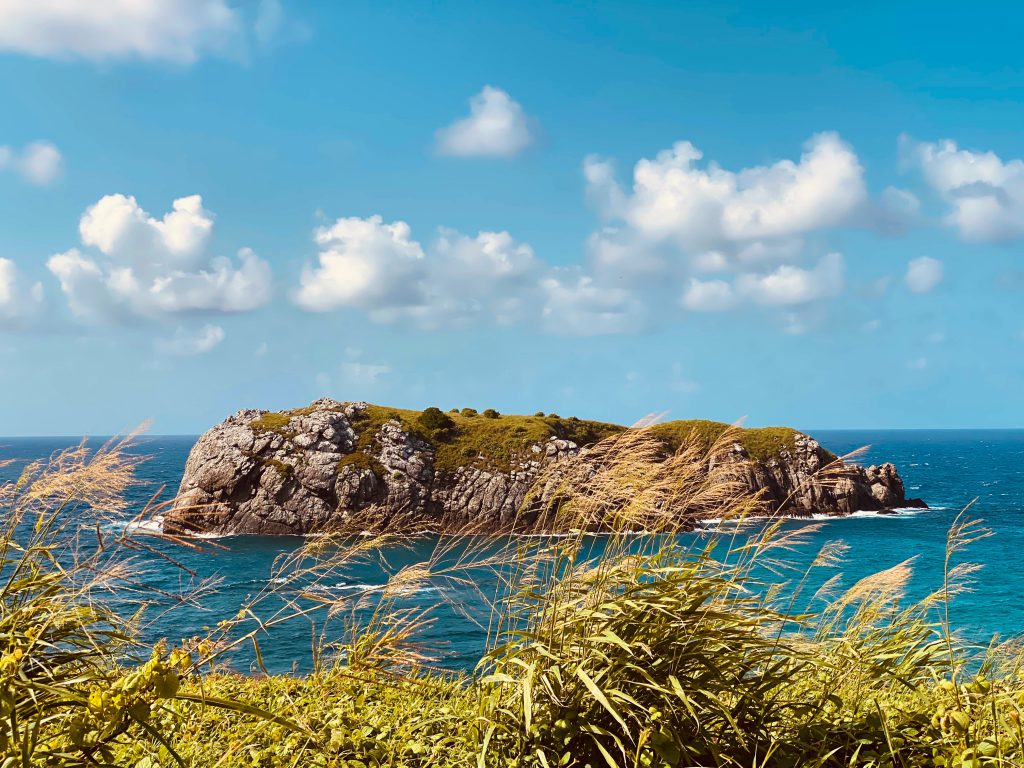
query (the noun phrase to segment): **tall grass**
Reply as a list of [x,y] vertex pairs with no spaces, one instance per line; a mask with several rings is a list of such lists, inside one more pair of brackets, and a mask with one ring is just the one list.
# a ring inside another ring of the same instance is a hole
[[[761,506],[739,480],[745,467],[722,459],[735,436],[727,431],[714,446],[692,440],[666,461],[660,441],[640,427],[595,446],[586,463],[555,465],[540,478],[527,507],[548,528],[569,533],[557,536],[443,536],[428,561],[391,569],[388,553],[409,542],[398,535],[362,536],[354,529],[312,539],[276,563],[267,588],[251,596],[208,634],[176,648],[144,645],[139,638],[167,621],[166,611],[217,585],[200,582],[176,595],[153,594],[138,563],[145,541],[105,533],[104,521],[122,519],[135,461],[114,444],[92,454],[82,446],[27,468],[20,480],[0,489],[0,765],[281,766],[673,767],[680,766],[1016,766],[1024,762],[1022,652],[1011,643],[974,650],[957,639],[949,606],[977,569],[963,560],[964,548],[989,532],[964,514],[950,529],[944,569],[931,596],[912,602],[906,596],[911,560],[842,588],[838,576],[845,547],[830,542],[798,571],[793,554],[814,528],[753,521]],[[433,669],[437,649],[424,645],[421,631],[433,621],[432,609],[410,608],[405,598],[430,584],[487,629],[488,645],[474,673],[461,676]],[[309,622],[313,671],[307,675],[270,675],[262,664],[261,642],[272,628],[295,620]],[[351,595],[321,589],[367,559],[390,574],[381,586]],[[243,648],[255,658],[255,676],[231,672],[231,661]],[[493,595],[480,590],[482,569],[499,584]],[[715,533],[697,534],[696,523],[716,519]],[[125,611],[126,595],[137,600],[139,611]]]

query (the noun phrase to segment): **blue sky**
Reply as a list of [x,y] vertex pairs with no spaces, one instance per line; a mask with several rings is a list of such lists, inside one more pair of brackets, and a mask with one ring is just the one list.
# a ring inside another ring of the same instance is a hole
[[197,433],[241,407],[292,408],[322,396],[414,407],[474,406],[631,422],[649,413],[804,427],[1021,427],[1024,353],[1024,74],[1018,55],[1020,11],[1009,5],[863,4],[838,9],[820,4],[532,3],[394,3],[196,0],[138,0],[132,3],[0,1],[0,434],[105,434],[151,419],[156,433]]

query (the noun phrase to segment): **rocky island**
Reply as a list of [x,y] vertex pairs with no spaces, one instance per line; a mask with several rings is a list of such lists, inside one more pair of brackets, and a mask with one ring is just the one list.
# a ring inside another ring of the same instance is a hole
[[[161,523],[165,532],[176,535],[215,534],[301,535],[331,530],[369,510],[389,525],[412,524],[428,530],[457,531],[467,528],[496,531],[529,524],[529,516],[519,516],[527,494],[541,470],[557,462],[586,461],[590,445],[627,430],[623,426],[539,413],[533,416],[512,416],[466,409],[445,413],[436,408],[414,411],[321,399],[304,408],[281,412],[241,410],[201,436],[190,453],[177,498]],[[883,512],[906,506],[926,506],[919,499],[906,500],[903,483],[893,464],[864,467],[843,463],[807,435],[788,428],[739,429],[724,459],[739,462],[744,483],[760,495],[765,514],[801,516],[820,514],[840,516],[863,510]],[[714,442],[730,427],[724,423],[697,420],[665,422],[650,428],[670,453],[683,440]],[[825,465],[839,466],[827,479],[818,476]]]

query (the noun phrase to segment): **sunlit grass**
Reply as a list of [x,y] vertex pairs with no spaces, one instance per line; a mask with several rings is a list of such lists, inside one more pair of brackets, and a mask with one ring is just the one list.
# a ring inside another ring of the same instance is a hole
[[[195,602],[218,584],[185,580],[180,594],[150,589],[140,550],[175,568],[165,543],[109,533],[108,521],[123,520],[135,462],[117,443],[91,453],[83,445],[29,466],[18,481],[0,488],[0,766],[384,766],[499,767],[610,766],[1018,766],[1024,761],[1022,653],[1014,643],[974,650],[955,635],[955,595],[969,588],[976,566],[963,559],[965,548],[989,532],[965,514],[950,529],[944,568],[927,599],[907,601],[912,560],[840,588],[843,544],[830,542],[800,572],[791,565],[813,525],[791,530],[750,520],[761,507],[740,482],[743,465],[712,460],[736,439],[731,430],[681,440],[673,458],[663,461],[664,441],[649,428],[620,432],[594,448],[592,462],[555,464],[539,479],[529,508],[562,537],[445,535],[426,561],[390,569],[387,553],[410,542],[400,535],[360,535],[375,528],[361,519],[345,530],[312,539],[277,561],[264,589],[249,597],[205,635],[175,646],[142,644],[143,632],[171,624],[176,604]],[[488,646],[475,671],[460,676],[432,668],[441,651],[424,643],[422,630],[434,620],[431,608],[410,608],[406,598],[429,586],[488,631]],[[314,670],[308,675],[267,675],[260,645],[275,626],[308,621]],[[379,586],[345,594],[319,588],[371,559],[389,575]],[[723,520],[725,533],[702,537],[689,533],[695,516]],[[255,659],[253,676],[233,673],[230,661],[242,649]],[[497,579],[496,592],[482,593],[477,575],[484,569]]]

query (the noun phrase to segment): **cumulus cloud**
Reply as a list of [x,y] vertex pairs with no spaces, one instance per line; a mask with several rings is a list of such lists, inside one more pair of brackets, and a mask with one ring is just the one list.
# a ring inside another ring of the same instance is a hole
[[436,132],[436,147],[441,154],[455,156],[512,156],[519,153],[533,142],[531,122],[520,104],[505,91],[488,85],[470,100],[470,115]]
[[643,326],[646,316],[646,310],[642,299],[633,292],[611,286],[602,285],[591,276],[578,269],[555,270],[540,282],[545,295],[542,311],[542,321],[544,329],[554,334],[585,336],[635,332]]
[[783,265],[766,274],[743,273],[737,279],[737,291],[742,295],[749,296],[757,303],[770,306],[785,306],[801,304],[838,295],[842,291],[844,265],[842,256],[837,253],[829,253],[812,270],[789,265]]
[[99,256],[75,247],[52,256],[47,262],[48,269],[56,276],[74,314],[88,321],[121,320],[134,316],[154,317],[193,312],[240,312],[254,309],[270,300],[271,276],[269,265],[245,247],[238,252],[237,261],[210,253],[209,241],[213,228],[213,217],[202,205],[202,197],[195,195],[174,200],[172,211],[157,220],[141,208],[134,197],[118,194],[105,196],[83,213],[79,226],[82,245],[97,250]]
[[159,351],[165,354],[177,356],[191,356],[203,354],[210,352],[224,340],[226,334],[222,327],[208,324],[200,328],[192,331],[179,327],[173,336],[167,339],[161,339],[156,342],[156,346]]
[[709,280],[691,279],[681,298],[681,303],[685,308],[695,311],[724,311],[734,308],[744,299],[765,306],[795,306],[838,295],[842,291],[844,264],[842,256],[837,253],[831,253],[822,258],[814,268],[807,269],[791,265],[782,265],[767,273],[741,272],[732,283],[725,280]]
[[902,149],[909,162],[920,171],[925,181],[949,206],[946,222],[957,229],[965,240],[977,242],[1010,242],[1024,237],[1024,161],[1017,159],[1004,161],[995,153],[961,149],[951,140],[917,143],[905,137],[902,141]]
[[[557,266],[539,259],[530,247],[505,232],[483,232],[473,236],[441,228],[433,242],[422,244],[403,221],[385,222],[380,216],[341,219],[316,231],[317,261],[304,269],[293,297],[298,305],[310,311],[364,310],[377,322],[409,321],[422,328],[459,327],[484,322],[500,324],[532,323],[551,333],[578,335],[635,332],[650,324],[666,322],[681,311],[727,311],[750,305],[782,310],[799,319],[786,326],[804,328],[824,317],[820,304],[844,290],[844,260],[838,252],[816,259],[807,243],[813,233],[843,225],[863,226],[867,197],[861,165],[855,153],[835,133],[813,135],[800,158],[730,172],[713,163],[697,164],[702,155],[687,141],[636,165],[629,191],[618,185],[612,161],[589,155],[583,165],[587,196],[606,221],[585,242],[584,260],[574,266]],[[893,190],[888,205],[908,212],[915,207],[910,195]]]
[[733,308],[736,302],[736,297],[731,283],[725,280],[702,280],[692,277],[681,298],[682,305],[687,309],[700,312],[723,311]]
[[921,205],[919,198],[912,192],[905,189],[889,186],[884,189],[879,198],[878,202],[871,206],[870,212],[874,227],[884,234],[895,235],[902,235],[921,219],[920,211]]
[[867,198],[862,166],[853,150],[834,133],[821,133],[810,138],[799,161],[781,160],[769,166],[756,166],[732,172],[712,163],[703,168],[696,165],[704,156],[691,142],[681,140],[652,159],[641,159],[634,168],[632,190],[628,193],[617,184],[608,161],[590,157],[583,163],[589,198],[598,202],[606,216],[626,222],[637,235],[648,241],[672,241],[694,256],[705,251],[794,236],[847,223]]
[[137,58],[163,60],[188,64],[208,53],[225,54],[236,50],[244,37],[245,21],[237,8],[225,0],[107,0],[101,3],[90,0],[0,0],[0,50],[42,57],[94,59]]
[[40,141],[29,144],[19,151],[7,146],[0,146],[0,171],[13,169],[25,182],[38,186],[45,186],[56,180],[60,174],[63,160],[60,152],[56,146],[49,142]]
[[906,286],[914,293],[927,293],[940,284],[944,276],[943,264],[939,261],[930,257],[924,256],[913,260],[909,263],[905,277]]
[[402,221],[386,224],[380,215],[365,218],[340,218],[332,226],[317,228],[314,239],[320,248],[318,266],[304,268],[294,300],[301,306],[310,311],[327,311],[345,307],[368,309],[413,306],[422,303],[424,278],[426,274],[425,255],[419,243],[412,239],[410,226]]
[[38,314],[43,302],[43,288],[40,282],[29,283],[12,260],[0,257],[0,325],[13,325],[27,320]]
[[404,319],[425,328],[461,326],[484,320],[503,325],[521,321],[530,314],[539,289],[536,282],[541,266],[529,246],[516,241],[508,232],[482,232],[474,237],[441,228],[435,241],[426,248],[413,238],[410,227],[404,222],[385,223],[380,215],[366,218],[340,218],[331,226],[316,229],[314,238],[320,249],[316,266],[305,267],[293,299],[304,309],[322,312],[345,308],[364,309],[378,322],[392,322]]

